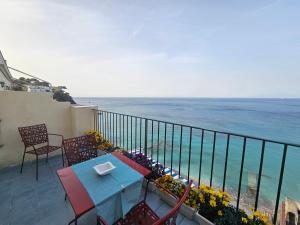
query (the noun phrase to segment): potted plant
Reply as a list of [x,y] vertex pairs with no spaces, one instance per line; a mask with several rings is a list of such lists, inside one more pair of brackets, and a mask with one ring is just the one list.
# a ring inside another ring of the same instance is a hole
[[238,211],[234,206],[230,205],[231,198],[229,194],[220,190],[215,190],[211,187],[203,185],[201,185],[198,190],[199,190],[199,203],[197,208],[197,212],[195,215],[194,220],[201,224],[212,225],[212,224],[223,225],[271,225],[268,215],[261,212],[252,210],[252,215],[247,215],[246,211],[239,209]]
[[228,207],[231,199],[228,193],[227,192],[219,191],[214,190],[213,188],[205,185],[202,185],[198,188],[199,192],[199,203],[197,207],[197,215],[195,216],[195,220],[200,223],[203,224],[213,224],[214,221],[221,217],[223,217],[225,209]]
[[215,224],[222,225],[249,225],[272,225],[272,224],[269,219],[268,215],[258,211],[253,211],[255,210],[251,209],[252,213],[251,215],[247,215],[246,211],[240,210],[236,210],[236,208],[232,206],[230,206],[225,209],[224,214],[223,216],[215,220]]
[[[122,153],[127,157],[131,159],[139,164],[144,167],[150,170],[151,172],[151,174],[147,176],[147,179],[146,181],[145,179],[143,183],[143,187],[146,187],[147,180],[150,180],[155,180],[164,175],[164,169],[162,165],[157,164],[154,166],[152,166],[153,164],[152,160],[150,159],[142,153],[133,154],[129,152],[124,150]],[[152,191],[156,191],[156,186],[152,183],[154,182],[150,182],[148,188],[148,190]]]
[[101,150],[107,152],[112,152],[117,149],[119,148],[113,146],[113,144],[109,142],[109,141],[105,139],[101,133],[95,130],[90,130],[84,133],[89,134],[93,134],[95,135],[96,143],[97,141],[98,150]]
[[[252,210],[252,214],[248,215],[244,210],[237,210],[234,206],[230,205],[231,197],[228,193],[221,190],[216,190],[213,188],[202,184],[199,188],[192,187],[187,199],[186,199],[185,203],[181,208],[180,212],[190,219],[193,219],[202,225],[211,225],[215,224],[220,225],[271,225],[271,223],[268,215],[261,212]],[[158,188],[161,198],[167,203],[173,206],[176,204],[176,200],[170,193],[180,198],[183,194],[185,189],[185,184],[178,180],[173,179],[171,175],[166,175],[156,180],[159,185],[160,189]]]
[[[177,196],[179,198],[184,194],[185,186],[181,181],[177,180],[175,180],[172,176],[168,175],[166,175],[156,180],[157,184],[158,184],[157,189],[160,196],[166,203],[172,206],[176,205],[178,199],[176,199],[173,195]],[[198,195],[197,190],[198,189],[192,188],[184,204],[181,206],[180,211],[183,215],[192,220],[196,211],[196,210],[198,198],[196,196]]]

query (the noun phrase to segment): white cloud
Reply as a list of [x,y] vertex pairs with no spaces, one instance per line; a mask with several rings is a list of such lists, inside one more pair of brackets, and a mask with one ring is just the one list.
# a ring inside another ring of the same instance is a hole
[[[227,29],[227,24],[235,18],[226,19],[230,13],[226,13],[224,22],[214,14],[210,17],[209,9],[202,7],[205,17],[200,17],[202,21],[193,14],[196,7],[182,9],[174,7],[175,2],[170,10],[167,5],[157,8],[148,8],[149,2],[136,2],[139,6],[132,5],[128,6],[123,2],[109,1],[94,1],[98,4],[91,8],[88,3],[80,5],[77,1],[69,2],[28,0],[29,1],[2,0],[0,10],[0,48],[7,60],[9,65],[41,77],[57,85],[66,85],[73,96],[202,96],[206,97],[261,96],[276,96],[276,90],[289,96],[295,96],[299,91],[295,81],[292,83],[275,80],[266,84],[262,82],[268,74],[275,74],[279,76],[283,73],[275,67],[265,71],[261,65],[267,65],[264,61],[258,62],[254,61],[250,63],[235,52],[240,44],[249,43],[248,39],[241,40],[230,33],[234,29],[238,29],[239,22]],[[254,52],[250,42],[247,46],[243,45],[243,49]],[[230,46],[237,47],[231,51],[227,51]],[[258,55],[253,55],[251,59]],[[262,73],[257,72],[261,69]]]

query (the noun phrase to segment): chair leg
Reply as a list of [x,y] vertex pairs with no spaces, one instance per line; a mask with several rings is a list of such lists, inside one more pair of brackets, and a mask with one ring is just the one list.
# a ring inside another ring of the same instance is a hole
[[46,159],[46,163],[48,163],[48,153],[47,151]]
[[36,179],[38,182],[38,155],[36,155]]
[[67,199],[67,194],[65,192],[65,202]]
[[26,151],[26,147],[25,147],[22,160],[20,173],[22,174],[22,173],[24,162]]
[[64,159],[63,148],[61,148],[62,152],[62,158],[63,168],[64,166]]
[[71,220],[68,224],[69,225],[71,225],[73,223],[76,225],[77,225],[77,217],[75,217],[75,218]]

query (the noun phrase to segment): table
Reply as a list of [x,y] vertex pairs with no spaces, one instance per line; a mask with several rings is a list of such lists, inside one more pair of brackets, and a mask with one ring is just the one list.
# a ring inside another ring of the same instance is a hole
[[[65,190],[67,196],[75,214],[75,219],[71,220],[69,224],[73,223],[77,224],[77,219],[87,212],[95,207],[94,203],[88,192],[74,171],[71,167],[66,167],[68,168],[61,169],[57,171],[58,176]],[[151,173],[151,171],[138,164],[125,156],[119,152],[113,152],[112,155],[145,177]]]

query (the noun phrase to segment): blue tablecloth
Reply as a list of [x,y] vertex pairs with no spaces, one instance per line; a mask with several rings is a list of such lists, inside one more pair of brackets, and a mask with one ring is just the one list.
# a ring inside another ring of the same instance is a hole
[[[98,157],[79,164],[73,165],[72,168],[93,201],[97,211],[97,214],[104,218],[109,224],[111,224],[120,218],[124,217],[134,205],[138,203],[140,194],[142,187],[143,176],[139,173],[109,153],[108,155]],[[109,161],[116,167],[109,175],[99,176],[93,168],[95,165],[107,162]]]

